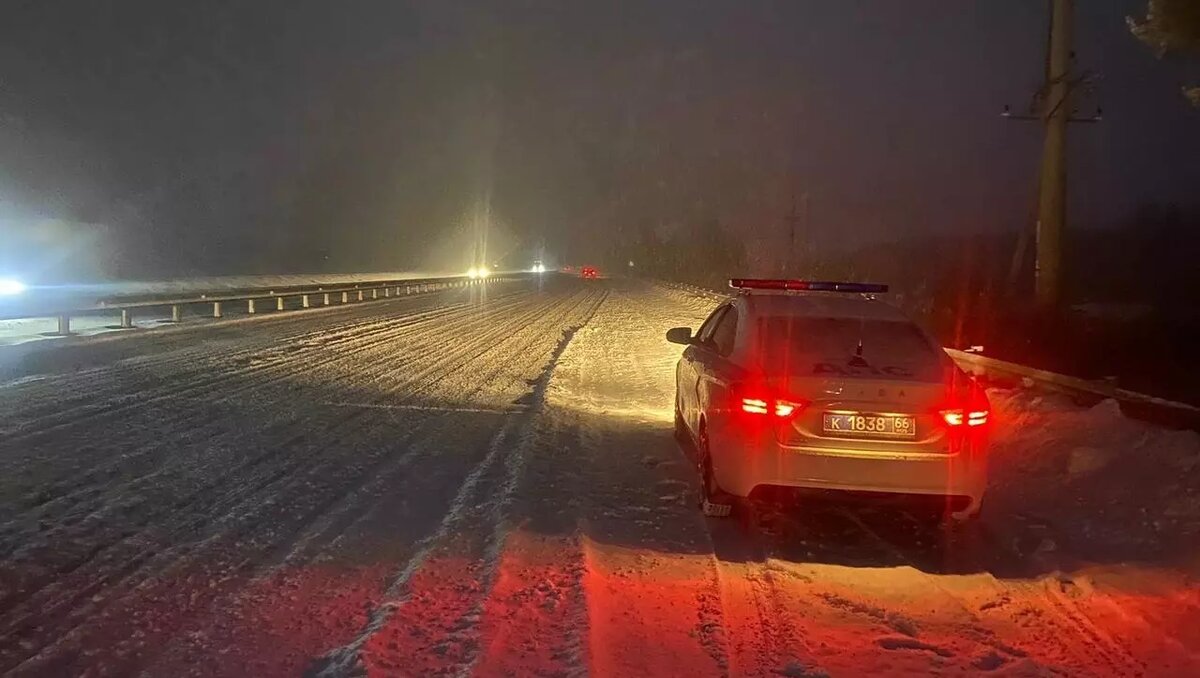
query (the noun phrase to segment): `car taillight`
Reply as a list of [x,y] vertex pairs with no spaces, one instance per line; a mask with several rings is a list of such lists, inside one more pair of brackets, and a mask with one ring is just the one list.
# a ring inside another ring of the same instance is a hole
[[947,425],[953,427],[957,427],[965,425],[970,427],[981,426],[987,423],[989,414],[988,410],[982,410],[946,409],[939,412]]
[[741,404],[742,410],[748,413],[766,415],[769,411],[769,404],[766,399],[756,398],[741,398]]
[[807,404],[806,401],[790,398],[782,398],[764,390],[760,391],[752,389],[735,389],[735,399],[739,408],[743,413],[760,416],[768,416],[780,420],[790,419],[800,413]]
[[966,427],[981,427],[989,422],[990,404],[982,388],[964,375],[955,374],[947,389],[947,403],[938,412],[946,425],[953,428]]
[[774,410],[774,415],[779,418],[789,418],[797,414],[805,405],[799,402],[779,399],[775,401]]

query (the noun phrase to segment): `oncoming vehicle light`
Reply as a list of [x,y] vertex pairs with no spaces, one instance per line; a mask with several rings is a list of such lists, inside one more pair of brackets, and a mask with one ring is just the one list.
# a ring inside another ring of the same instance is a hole
[[24,293],[27,289],[26,285],[16,279],[0,278],[0,296],[14,296]]

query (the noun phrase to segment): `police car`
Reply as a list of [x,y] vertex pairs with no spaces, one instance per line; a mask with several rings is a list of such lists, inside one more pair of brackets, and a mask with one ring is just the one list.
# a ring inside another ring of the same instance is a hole
[[765,488],[790,488],[832,499],[864,499],[921,503],[958,523],[978,515],[986,483],[989,404],[981,388],[957,367],[937,342],[897,308],[875,298],[887,285],[816,281],[734,279],[729,284],[741,293],[715,309],[695,333],[689,328],[673,328],[666,339],[686,346],[676,369],[675,427],[693,444],[702,481],[702,508],[708,516],[729,516],[734,505]]

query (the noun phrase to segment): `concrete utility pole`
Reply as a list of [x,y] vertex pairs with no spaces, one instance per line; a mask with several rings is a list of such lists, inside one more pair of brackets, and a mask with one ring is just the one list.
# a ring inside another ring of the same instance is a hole
[[1045,114],[1045,133],[1042,159],[1036,234],[1035,294],[1038,305],[1044,307],[1057,307],[1061,297],[1062,238],[1066,219],[1066,130],[1071,111],[1070,101],[1071,83],[1073,0],[1052,0],[1051,22],[1047,59]]
[[[1035,120],[1043,123],[1045,131],[1039,186],[1036,226],[1035,295],[1038,306],[1049,309],[1056,307],[1061,301],[1062,240],[1066,221],[1066,178],[1067,124],[1071,122],[1097,122],[1102,118],[1100,109],[1094,116],[1084,118],[1074,117],[1073,97],[1080,86],[1088,87],[1095,77],[1093,73],[1073,74],[1072,28],[1074,0],[1048,0],[1050,20],[1046,57],[1045,83],[1035,97],[1029,115],[1013,115],[1005,105],[1003,117],[1019,120]],[[1019,251],[1012,266],[1019,266]]]

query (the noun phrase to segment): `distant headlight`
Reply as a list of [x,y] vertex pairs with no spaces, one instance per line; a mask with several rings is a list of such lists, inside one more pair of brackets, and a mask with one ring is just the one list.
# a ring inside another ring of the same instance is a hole
[[473,266],[472,268],[468,269],[467,274],[469,278],[475,279],[479,277],[479,270]]
[[12,279],[0,278],[0,296],[4,296],[19,295],[26,291],[27,287],[18,280]]

